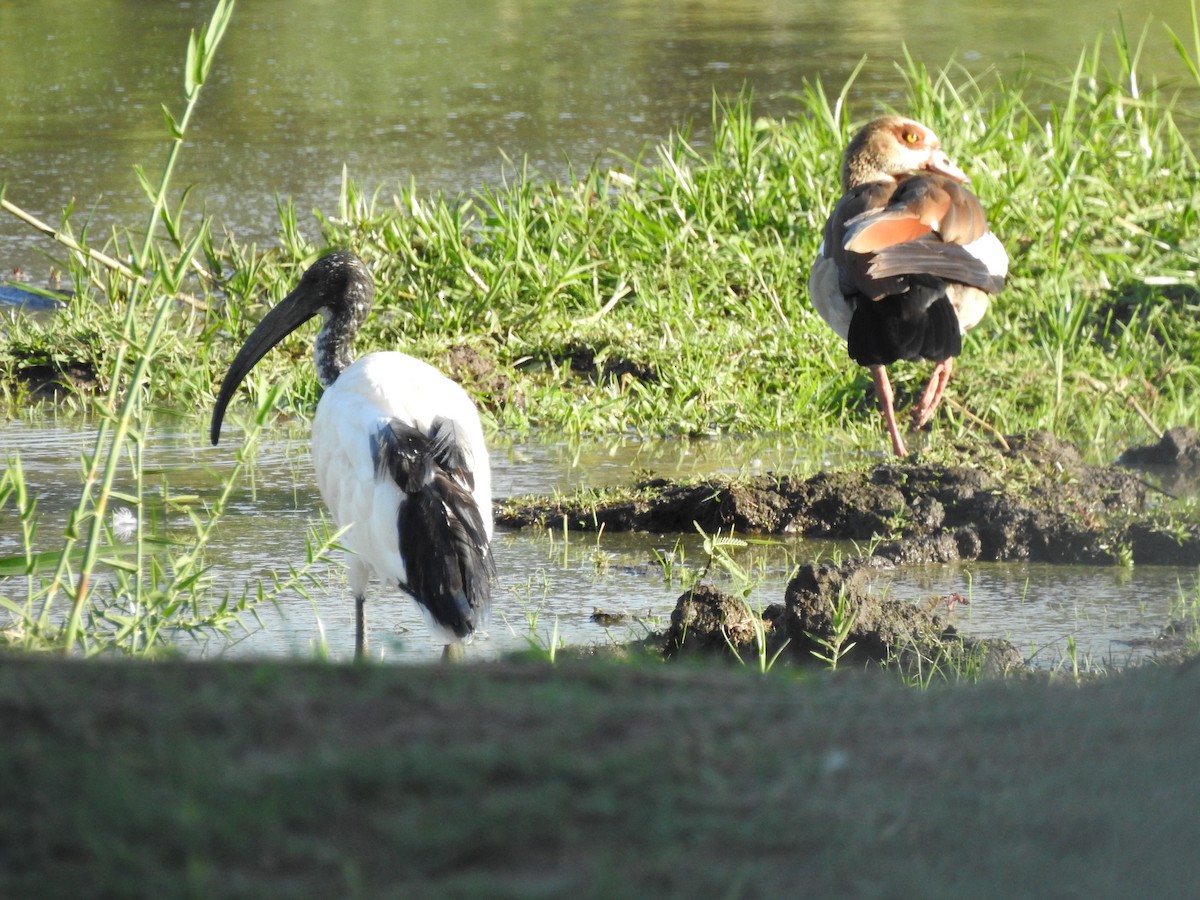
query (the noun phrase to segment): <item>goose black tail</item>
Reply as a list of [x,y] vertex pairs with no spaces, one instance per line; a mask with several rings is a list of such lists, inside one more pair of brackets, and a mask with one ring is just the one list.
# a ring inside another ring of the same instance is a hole
[[494,570],[485,524],[472,492],[474,481],[457,440],[456,428],[451,420],[436,418],[428,434],[396,419],[381,427],[376,446],[376,469],[381,477],[391,477],[407,496],[398,511],[399,549],[407,570],[404,587],[438,624],[460,638],[467,638],[484,623],[490,606],[490,580]]
[[851,320],[847,338],[848,352],[852,359],[864,366],[886,365],[899,360],[915,361],[923,358],[940,361],[960,354],[962,347],[961,327],[954,309],[946,295],[944,283],[937,279],[921,280],[910,278],[907,292],[875,301],[859,298]]

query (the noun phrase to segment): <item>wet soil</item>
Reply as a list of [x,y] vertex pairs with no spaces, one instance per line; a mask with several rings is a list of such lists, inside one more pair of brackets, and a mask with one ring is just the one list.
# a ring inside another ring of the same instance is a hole
[[94,394],[100,389],[100,378],[93,362],[83,360],[72,360],[64,362],[25,363],[7,368],[0,366],[0,380],[21,385],[31,399],[56,402],[73,394]]
[[[697,524],[707,532],[794,534],[864,542],[868,552],[839,566],[816,563],[803,567],[787,588],[783,600],[758,615],[741,600],[702,583],[680,597],[661,646],[667,657],[702,652],[739,656],[764,647],[768,658],[782,651],[795,660],[830,656],[832,643],[849,660],[920,666],[950,662],[1002,673],[1021,666],[1020,654],[1006,641],[976,641],[958,634],[945,618],[959,597],[937,598],[924,606],[868,595],[864,587],[870,571],[884,566],[934,564],[963,560],[1016,561],[1105,565],[1194,565],[1200,563],[1200,523],[1181,516],[1166,493],[1135,470],[1119,466],[1088,466],[1074,447],[1043,433],[1010,437],[1006,451],[978,450],[956,465],[925,463],[919,458],[880,464],[867,469],[822,472],[807,478],[768,475],[741,480],[714,479],[685,483],[653,479],[636,484],[631,491],[599,498],[511,499],[498,505],[498,525],[691,533]],[[1191,429],[1171,429],[1154,460],[1181,471],[1200,458],[1200,437]],[[1143,458],[1136,449],[1122,457],[1131,464]],[[832,611],[843,602],[840,630]]]
[[1200,468],[1200,433],[1190,427],[1183,426],[1168,429],[1156,444],[1131,448],[1123,453],[1120,459],[1121,464],[1132,466],[1144,466],[1151,465],[1167,467]]
[[524,405],[524,398],[514,384],[513,379],[499,368],[494,359],[481,353],[473,347],[459,344],[451,347],[443,360],[442,370],[448,373],[452,379],[468,390],[484,408],[495,409],[504,403]]
[[702,581],[679,597],[667,632],[658,639],[663,656],[670,658],[704,655],[748,662],[761,653],[763,662],[772,665],[782,659],[798,665],[861,667],[870,663],[893,667],[917,676],[944,669],[973,676],[1011,674],[1028,668],[1014,644],[1004,639],[979,639],[959,634],[947,619],[954,606],[966,600],[957,594],[918,604],[870,594],[865,588],[874,561],[860,558],[841,566],[826,564],[805,564],[786,588],[784,603],[771,605],[759,615],[749,604]]
[[511,498],[497,504],[496,523],[508,527],[543,526],[589,531],[694,532],[696,524],[708,532],[731,529],[741,534],[797,534],[874,543],[871,553],[901,565],[963,560],[1024,560],[1050,563],[1184,565],[1200,562],[1200,523],[1178,520],[1163,502],[1170,497],[1133,469],[1086,465],[1075,448],[1043,433],[1010,438],[1007,452],[985,451],[957,466],[904,461],[883,463],[868,469],[822,472],[807,478],[767,475],[740,480],[716,479],[688,482],[649,479],[635,484],[630,491],[605,497]]

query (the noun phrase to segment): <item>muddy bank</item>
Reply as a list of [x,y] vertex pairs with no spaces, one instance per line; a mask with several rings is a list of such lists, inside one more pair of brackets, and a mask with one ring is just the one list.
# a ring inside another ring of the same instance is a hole
[[[939,670],[973,677],[1026,670],[1021,654],[1006,640],[980,640],[959,634],[952,624],[954,606],[967,602],[956,594],[919,604],[871,595],[865,588],[873,571],[883,567],[971,560],[1066,563],[1200,565],[1200,525],[1136,469],[1085,465],[1076,449],[1042,433],[1012,438],[1007,452],[978,451],[959,465],[936,465],[913,461],[887,462],[865,470],[822,472],[808,478],[777,476],[681,483],[657,479],[642,481],[627,492],[582,500],[511,499],[498,505],[497,522],[504,525],[691,533],[696,523],[707,532],[794,534],[861,541],[867,552],[838,566],[817,562],[802,566],[781,601],[761,611],[703,581],[679,596],[668,631],[646,642],[669,658],[702,654],[754,662],[894,666],[919,679]],[[1155,447],[1130,450],[1121,460],[1132,464],[1151,461],[1184,478],[1200,448],[1200,436],[1190,429],[1173,429]]]
[[1043,433],[1011,438],[1009,451],[978,451],[959,465],[926,464],[918,460],[887,462],[865,470],[821,472],[808,478],[766,475],[742,480],[708,480],[685,483],[650,478],[627,491],[598,498],[515,498],[498,503],[496,522],[507,527],[544,526],[592,531],[693,532],[696,523],[707,532],[732,529],[741,534],[790,534],[873,542],[872,554],[902,565],[963,560],[1023,560],[1054,563],[1190,565],[1200,563],[1200,524],[1183,519],[1165,495],[1134,469],[1085,465],[1075,448]]

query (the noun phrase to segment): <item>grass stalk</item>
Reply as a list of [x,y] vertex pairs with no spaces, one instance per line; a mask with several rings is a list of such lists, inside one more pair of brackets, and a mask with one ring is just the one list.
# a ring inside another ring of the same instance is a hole
[[842,589],[835,600],[830,601],[831,634],[821,635],[806,632],[807,637],[822,648],[811,650],[812,655],[826,664],[834,672],[843,658],[856,644],[848,639],[857,621],[858,610],[850,599],[846,591]]
[[[166,207],[173,169],[195,107],[233,10],[233,0],[220,0],[208,26],[189,39],[185,79],[186,108],[178,121],[166,113],[171,129],[171,149],[156,189],[148,192],[153,208],[136,265],[151,275],[137,276],[122,266],[116,270],[131,277],[119,320],[104,330],[114,349],[108,369],[108,391],[93,405],[98,427],[90,450],[85,454],[79,498],[69,515],[48,581],[38,585],[45,555],[34,553],[33,508],[26,493],[19,463],[10,464],[0,485],[0,500],[15,503],[24,526],[23,570],[28,582],[24,608],[9,601],[5,605],[19,617],[26,640],[57,648],[65,654],[90,653],[113,644],[136,655],[150,650],[155,642],[142,639],[151,631],[131,627],[118,630],[112,642],[97,644],[87,622],[105,615],[96,594],[102,572],[130,606],[129,622],[143,622],[167,609],[183,608],[172,593],[194,589],[198,582],[200,553],[210,534],[215,518],[194,519],[197,540],[181,553],[173,553],[165,565],[140,534],[147,520],[144,487],[143,451],[148,434],[151,375],[175,309],[174,294],[207,236],[207,220],[191,237],[184,237]],[[115,502],[129,502],[139,535],[130,554],[115,553],[107,517]],[[170,257],[154,238],[159,220],[167,223],[178,253]],[[61,630],[52,625],[52,615],[64,593],[69,603]],[[237,473],[226,484],[212,512],[221,514]],[[132,493],[121,492],[116,486],[119,471],[136,485]],[[148,323],[145,310],[147,297],[156,297]]]
[[167,203],[168,191],[177,160],[183,148],[184,139],[215,58],[215,54],[234,12],[235,0],[218,0],[208,25],[190,34],[184,71],[185,79],[185,105],[181,116],[177,120],[164,103],[162,112],[171,134],[171,140],[161,176],[155,188],[137,171],[143,187],[153,203],[137,259],[140,268],[144,271],[150,262],[159,220],[163,220],[172,232],[178,229],[169,214]]
[[[164,296],[159,300],[157,312],[134,365],[122,404],[117,412],[107,407],[101,417],[102,424],[89,463],[83,491],[74,521],[76,526],[86,522],[88,531],[82,560],[77,574],[63,641],[64,652],[72,653],[78,637],[81,614],[89,598],[102,544],[101,540],[110,501],[114,495],[113,484],[132,430],[140,427],[143,402],[143,388],[155,348],[165,326],[171,306],[170,297]],[[47,604],[51,603],[63,582],[65,564],[56,573],[47,596]],[[121,383],[120,368],[114,368],[113,384]],[[132,332],[132,311],[135,305],[131,298],[129,326]],[[141,509],[140,496],[129,498]],[[142,473],[135,470],[135,477],[140,487]],[[76,538],[69,536],[66,543],[68,549]],[[118,366],[123,360],[123,351],[118,357]],[[64,561],[70,557],[64,552]]]

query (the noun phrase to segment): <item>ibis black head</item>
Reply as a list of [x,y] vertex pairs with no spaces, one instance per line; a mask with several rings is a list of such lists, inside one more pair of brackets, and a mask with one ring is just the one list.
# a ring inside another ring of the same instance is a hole
[[210,439],[216,446],[226,408],[240,384],[258,361],[272,348],[300,326],[319,313],[323,316],[324,324],[316,340],[315,357],[319,379],[326,388],[350,362],[350,348],[355,334],[368,313],[373,298],[374,288],[370,272],[359,257],[348,251],[337,251],[321,258],[305,271],[298,285],[260,321],[237,354],[222,382],[211,419]]

